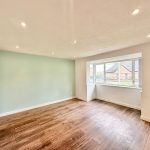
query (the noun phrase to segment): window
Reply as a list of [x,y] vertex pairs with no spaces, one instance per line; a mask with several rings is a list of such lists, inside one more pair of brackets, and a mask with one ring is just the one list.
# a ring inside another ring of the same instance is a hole
[[104,64],[99,64],[97,65],[96,66],[96,77],[95,75],[96,82],[98,82],[103,83],[104,81]]
[[[92,64],[90,67],[90,81],[103,84],[110,85],[122,86],[131,87],[139,87],[139,59],[134,59],[130,60],[124,60],[120,61],[112,62],[97,64]],[[93,71],[94,69],[95,71],[95,72]]]
[[114,84],[114,85],[118,84],[119,74],[119,67],[118,62],[113,62],[115,63],[107,63],[105,64],[106,68],[105,66],[106,70],[105,68],[106,78],[106,84]]
[[94,77],[93,68],[93,64],[90,64],[89,67],[89,82],[92,83],[94,82],[93,75]]
[[135,65],[134,70],[135,78],[134,82],[135,86],[139,86],[139,60],[135,60]]
[[120,80],[119,84],[125,86],[132,86],[133,82],[132,79],[133,81],[133,64],[131,60],[129,61],[124,61],[120,62]]

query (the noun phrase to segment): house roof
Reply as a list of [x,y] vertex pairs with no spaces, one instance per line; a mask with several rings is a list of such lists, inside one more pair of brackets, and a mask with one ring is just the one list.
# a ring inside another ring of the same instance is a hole
[[[130,72],[132,72],[132,63],[128,61],[124,61],[126,62],[122,62],[121,65]],[[117,71],[118,65],[117,63],[113,63],[115,64],[113,65],[105,71],[107,72],[105,73],[113,73]],[[138,70],[138,65],[135,65],[135,72],[139,71]]]

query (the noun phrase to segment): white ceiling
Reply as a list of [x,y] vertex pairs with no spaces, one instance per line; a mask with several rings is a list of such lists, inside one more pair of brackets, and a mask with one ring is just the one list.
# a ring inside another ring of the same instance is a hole
[[[57,57],[67,58],[82,57],[93,55],[104,52],[118,49],[135,45],[142,43],[149,42],[150,38],[146,38],[147,35],[150,34],[150,0],[0,0],[0,49],[2,50],[15,51],[19,52],[50,56]],[[133,16],[132,13],[135,9],[139,9],[140,11],[138,15]],[[21,22],[25,22],[26,26],[25,28],[21,26]],[[15,46],[18,45],[18,48]]]

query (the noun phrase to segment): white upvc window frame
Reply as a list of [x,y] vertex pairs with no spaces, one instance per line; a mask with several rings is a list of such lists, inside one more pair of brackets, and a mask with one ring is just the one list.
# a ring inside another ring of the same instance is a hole
[[[98,84],[111,86],[124,87],[135,88],[140,88],[140,75],[141,77],[140,72],[140,63],[141,59],[139,58],[135,58],[131,59],[127,59],[112,61],[105,62],[103,63],[104,62],[100,63],[93,63],[93,84]],[[125,61],[132,61],[132,86],[125,86],[120,84],[120,79],[119,81],[120,77],[120,68],[121,62],[122,62]],[[112,84],[106,83],[106,64],[108,63],[118,63],[119,74],[118,75],[118,84],[116,85],[117,84]],[[100,65],[103,64],[104,66],[104,82],[96,82],[96,65]],[[135,85],[135,61],[138,60],[139,64],[139,70],[138,68],[139,72],[139,76],[138,87]]]

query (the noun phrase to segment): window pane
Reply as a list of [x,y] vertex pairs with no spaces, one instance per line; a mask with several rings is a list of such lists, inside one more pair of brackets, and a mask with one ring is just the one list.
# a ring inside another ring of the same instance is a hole
[[132,61],[124,61],[120,62],[120,85],[127,86],[132,86],[133,85],[132,78]]
[[93,64],[90,64],[89,69],[89,82],[92,83],[93,83],[94,79],[93,78]]
[[135,86],[139,86],[139,60],[135,60]]
[[104,64],[98,64],[100,65],[96,65],[96,76],[95,79],[96,77],[96,82],[98,82],[103,83],[104,81]]
[[106,83],[109,84],[114,84],[114,85],[118,84],[118,78],[119,80],[118,75],[119,71],[118,66],[118,62],[113,62],[115,63],[106,63],[106,68],[105,73],[106,71]]

